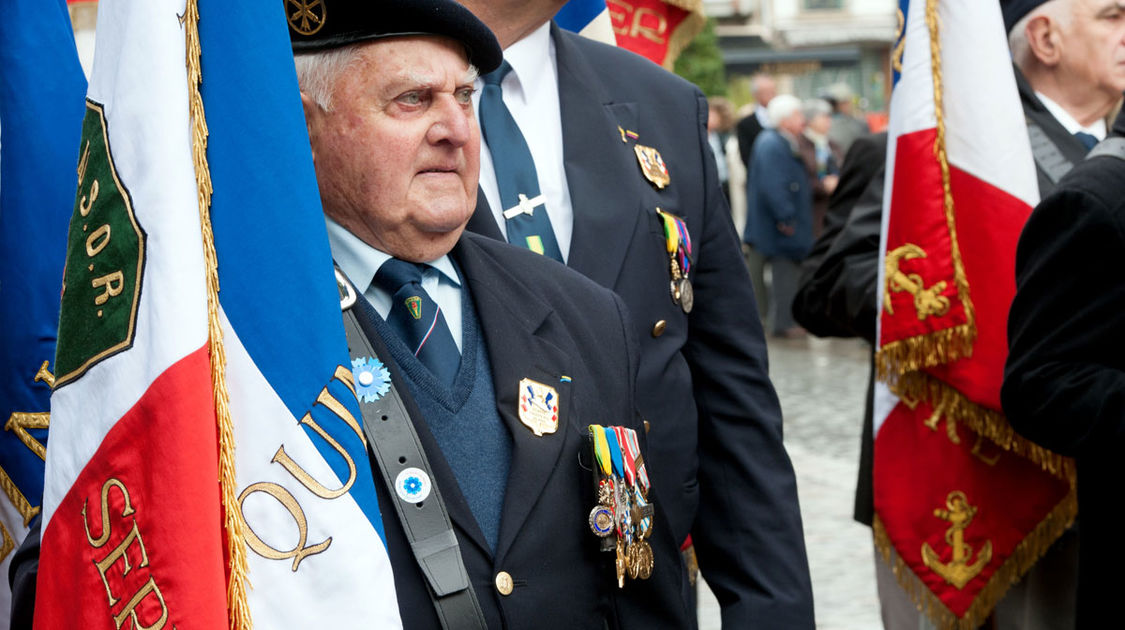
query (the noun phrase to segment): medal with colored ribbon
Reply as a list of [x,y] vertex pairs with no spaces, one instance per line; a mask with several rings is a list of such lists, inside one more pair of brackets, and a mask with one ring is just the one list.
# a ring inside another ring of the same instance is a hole
[[595,463],[594,474],[597,491],[597,502],[590,514],[589,523],[594,534],[602,538],[602,550],[615,552],[615,572],[619,587],[623,587],[626,574],[632,579],[647,579],[651,574],[654,563],[651,546],[645,539],[651,534],[653,507],[646,499],[648,491],[648,478],[645,472],[635,430],[617,426],[589,425],[589,430]]
[[684,312],[689,314],[692,309],[694,301],[692,284],[689,278],[692,264],[692,243],[686,224],[682,219],[657,207],[656,211],[662,220],[665,236],[666,250],[669,256],[670,274],[671,274],[670,289],[673,302],[681,306]]
[[613,549],[613,543],[607,539],[614,532],[616,520],[615,511],[616,495],[610,450],[603,429],[600,425],[590,425],[589,429],[592,440],[597,469],[595,473],[596,493],[596,503],[589,515],[588,521],[592,532],[603,540],[603,550]]

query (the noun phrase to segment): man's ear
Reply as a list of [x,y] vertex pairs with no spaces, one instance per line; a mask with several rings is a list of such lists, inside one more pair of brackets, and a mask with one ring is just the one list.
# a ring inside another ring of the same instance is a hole
[[316,159],[315,143],[314,139],[316,136],[324,114],[324,110],[305,92],[301,90],[300,94],[308,131],[313,149],[312,151],[314,163]]
[[1045,66],[1054,67],[1060,62],[1062,55],[1062,35],[1059,23],[1044,15],[1033,17],[1028,23],[1026,29],[1026,35],[1030,50],[1040,63]]

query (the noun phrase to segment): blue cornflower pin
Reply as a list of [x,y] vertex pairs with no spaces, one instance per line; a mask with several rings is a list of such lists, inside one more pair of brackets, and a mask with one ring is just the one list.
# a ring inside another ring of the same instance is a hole
[[352,370],[356,385],[356,393],[360,400],[367,403],[377,401],[389,391],[391,379],[389,372],[383,364],[377,358],[358,358],[352,360]]

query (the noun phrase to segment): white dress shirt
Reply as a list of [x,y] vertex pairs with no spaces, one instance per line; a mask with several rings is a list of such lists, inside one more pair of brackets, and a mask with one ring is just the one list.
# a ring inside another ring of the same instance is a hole
[[[328,236],[333,257],[338,266],[357,289],[361,291],[382,318],[386,319],[392,306],[393,295],[372,283],[379,268],[393,256],[372,247],[330,218],[326,218]],[[429,263],[423,274],[422,287],[441,309],[459,352],[462,348],[462,319],[461,284],[457,273],[449,257],[445,255]]]
[[1099,141],[1104,140],[1107,134],[1107,127],[1104,119],[1099,119],[1088,126],[1083,126],[1060,105],[1036,90],[1036,95],[1051,115],[1072,135],[1080,131],[1092,135]]
[[[546,198],[546,210],[564,261],[568,259],[573,230],[573,210],[563,160],[563,139],[555,46],[550,36],[550,22],[504,50],[504,57],[512,67],[502,82],[503,99],[525,138],[534,161],[541,192]],[[480,185],[502,234],[507,238],[506,227],[495,170],[490,152],[482,136]],[[473,99],[479,120],[480,91],[484,82],[478,78]]]

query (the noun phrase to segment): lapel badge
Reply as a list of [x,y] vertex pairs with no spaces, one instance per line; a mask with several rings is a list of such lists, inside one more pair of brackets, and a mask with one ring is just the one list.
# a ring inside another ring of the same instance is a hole
[[533,431],[536,437],[557,432],[559,412],[558,393],[554,388],[530,379],[525,378],[519,382],[519,406],[518,415],[521,422]]
[[635,144],[634,149],[643,173],[646,179],[652,183],[656,188],[662,189],[671,183],[670,176],[667,168],[658,150],[654,148],[645,146],[639,144]]
[[387,394],[390,388],[391,378],[388,369],[376,358],[361,357],[352,360],[352,373],[355,381],[357,397],[363,402],[370,403],[378,400]]

